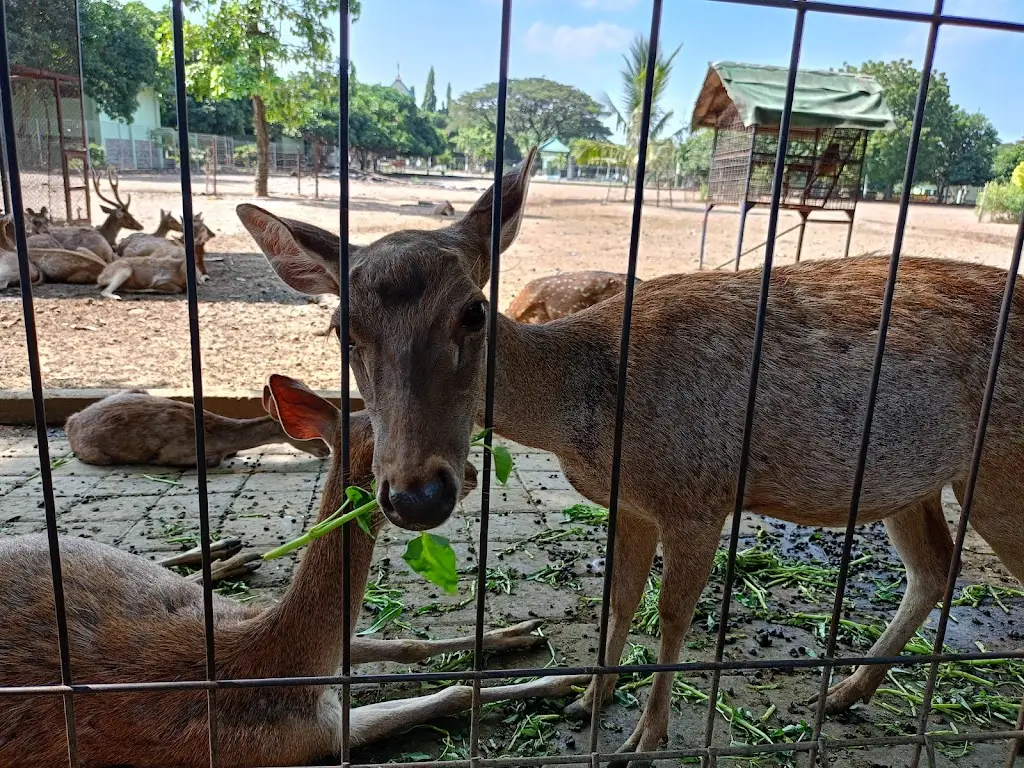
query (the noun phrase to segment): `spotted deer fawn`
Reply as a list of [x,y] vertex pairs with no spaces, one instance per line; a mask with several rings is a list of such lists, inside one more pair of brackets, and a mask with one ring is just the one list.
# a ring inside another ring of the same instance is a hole
[[[133,389],[107,397],[68,417],[64,428],[72,449],[79,460],[91,464],[150,464],[183,467],[196,467],[196,454],[193,405],[150,395],[142,390]],[[269,414],[259,418],[237,419],[223,416],[204,410],[206,449],[205,466],[214,467],[238,452],[272,443],[287,442],[301,450],[323,459],[329,452],[327,445],[320,440],[295,441],[269,413],[269,390],[264,395],[264,406]]]
[[144,228],[129,212],[131,197],[130,193],[126,200],[122,200],[119,193],[119,180],[109,167],[107,176],[114,198],[104,196],[100,186],[98,173],[93,172],[92,181],[96,194],[107,205],[101,205],[101,210],[108,215],[106,219],[98,228],[86,225],[57,227],[49,225],[41,216],[32,217],[32,225],[35,230],[43,230],[31,238],[29,243],[44,247],[53,247],[73,250],[83,247],[93,252],[107,264],[114,259],[114,247],[117,236],[121,229],[140,231]]
[[160,222],[156,230],[152,233],[134,233],[125,238],[114,247],[116,257],[133,257],[149,255],[152,250],[168,245],[167,235],[171,232],[180,233],[184,231],[180,220],[169,211],[160,209]]
[[579,311],[613,296],[623,293],[627,284],[627,275],[601,271],[581,271],[564,273],[540,278],[528,282],[512,301],[505,313],[510,318],[521,323],[544,323]]
[[[63,536],[60,540],[68,618],[71,664],[78,683],[203,680],[205,676],[203,589],[154,562],[87,539]],[[310,544],[282,601],[264,610],[213,594],[218,676],[224,680],[335,675],[342,659],[343,585],[350,580],[353,627],[362,601],[375,541],[352,524],[349,569],[344,570],[340,528]],[[76,697],[78,755],[83,766],[133,765],[137,768],[204,768],[210,763],[204,691],[164,691]],[[342,709],[331,686],[288,686],[223,690],[217,694],[219,762],[223,768],[245,768],[256,765],[306,765],[340,750]],[[0,603],[5,610],[0,636],[0,687],[60,683],[52,586],[45,535],[0,537]],[[67,761],[62,700],[52,696],[18,696],[0,700],[0,765],[24,768],[49,768]],[[320,521],[333,514],[344,501],[338,409],[291,378],[271,376],[272,411],[294,440],[324,440],[335,449],[319,508]],[[431,695],[358,707],[351,711],[351,743],[358,747],[434,718],[453,714],[471,705],[471,688],[456,685]],[[446,640],[379,640],[351,637],[351,661],[355,664],[384,660],[411,663],[436,654],[474,647],[471,636]],[[366,484],[372,460],[372,428],[365,412],[351,414],[351,477]],[[497,651],[530,647],[544,640],[531,634],[540,622],[532,621],[485,634],[485,646]],[[563,681],[542,680],[522,685],[483,688],[484,702],[567,692]],[[463,492],[475,486],[475,471],[466,463]]]
[[[659,542],[664,555],[658,663],[675,663],[734,502],[761,271],[672,275],[647,281],[635,291],[622,453],[620,501],[606,659],[619,660]],[[374,468],[381,507],[392,523],[417,531],[440,525],[454,511],[459,491],[457,468],[465,458],[474,422],[482,421],[487,306],[481,287],[489,280],[492,192],[486,192],[461,221],[438,231],[401,231],[351,251],[350,292],[352,369],[374,425]],[[897,656],[942,595],[954,548],[938,497],[946,484],[962,499],[1006,272],[1001,269],[935,259],[907,258],[901,262],[860,504],[859,523],[882,520],[908,571],[908,587],[894,619],[868,653],[873,656]],[[843,526],[847,519],[888,264],[885,258],[863,257],[777,267],[773,274],[743,507],[754,512],[809,526]],[[522,325],[498,316],[494,424],[497,432],[525,445],[554,452],[573,487],[597,504],[609,504],[623,297],[619,295],[549,325]],[[974,500],[972,524],[1018,580],[1024,578],[1024,550],[1019,545],[1024,505],[1024,297],[1017,291]],[[338,236],[243,203],[237,212],[282,279],[297,290],[317,294],[338,291]],[[667,735],[672,673],[656,673],[646,708],[621,751],[653,751]],[[534,152],[503,180],[500,249],[509,248],[520,230]],[[873,694],[886,669],[866,665],[828,690],[827,710],[836,713]],[[596,676],[572,711],[585,714],[610,699],[616,675]]]

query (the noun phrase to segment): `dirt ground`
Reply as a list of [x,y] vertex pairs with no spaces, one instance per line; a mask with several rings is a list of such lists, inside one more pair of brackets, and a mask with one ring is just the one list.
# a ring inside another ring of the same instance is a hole
[[[200,329],[206,387],[213,389],[257,389],[271,370],[293,375],[317,387],[337,388],[337,371],[325,360],[327,340],[315,334],[326,327],[334,301],[314,302],[287,289],[271,271],[233,212],[237,203],[251,199],[251,179],[238,176],[219,179],[217,197],[196,194],[194,204],[217,234],[207,260],[212,281],[199,287]],[[108,387],[189,387],[191,379],[186,303],[183,296],[126,295],[121,303],[100,299],[96,287],[45,285],[35,289],[36,319],[45,386],[55,388]],[[503,310],[523,284],[539,276],[581,269],[625,270],[632,206],[622,202],[621,187],[610,192],[604,187],[538,182],[532,184],[527,213],[518,241],[503,257],[500,284]],[[489,185],[486,179],[433,178],[415,183],[351,182],[351,240],[362,244],[401,228],[432,228],[447,225],[422,204],[449,199],[460,216]],[[976,222],[970,209],[913,206],[906,231],[903,253],[958,259],[1003,266],[1008,263],[1014,235],[1013,226]],[[638,276],[642,278],[697,269],[703,204],[676,199],[671,209],[664,193],[661,206],[644,206]],[[259,203],[277,213],[338,231],[337,180],[321,180],[321,201],[298,197],[294,178],[276,178],[271,181],[272,198]],[[21,304],[17,287],[0,293],[0,389],[28,389]],[[131,177],[122,179],[122,192],[132,192],[132,211],[146,226],[155,226],[161,207],[180,213],[180,186],[176,177]],[[850,252],[888,252],[892,247],[897,209],[893,204],[865,203],[858,210]],[[709,218],[705,263],[712,267],[728,262],[734,253],[738,219],[735,208],[719,208]],[[841,256],[846,226],[810,224],[804,241],[803,259]],[[764,242],[768,210],[757,208],[748,216],[745,249]],[[796,232],[781,237],[775,263],[785,263],[795,258]],[[796,214],[784,213],[778,229],[783,232],[797,222]],[[743,258],[743,266],[756,264],[764,255],[762,249]],[[312,181],[305,179],[302,192],[311,195]],[[193,187],[200,194],[205,186],[199,177]],[[842,212],[821,216],[843,220]]]

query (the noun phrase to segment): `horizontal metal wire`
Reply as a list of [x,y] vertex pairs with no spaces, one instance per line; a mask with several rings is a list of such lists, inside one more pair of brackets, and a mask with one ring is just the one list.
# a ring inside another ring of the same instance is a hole
[[126,683],[77,683],[70,686],[54,685],[0,687],[0,696],[61,695],[69,692],[95,694],[132,692],[247,688],[417,682],[457,682],[461,681],[611,674],[674,672],[781,670],[813,669],[828,666],[894,665],[909,666],[936,663],[966,663],[980,661],[1024,659],[1024,650],[1017,651],[956,653],[898,656],[860,656],[825,658],[744,660],[715,662],[682,662],[671,664],[623,665],[493,669],[444,672],[419,672],[271,678],[252,678],[182,681],[161,681]]

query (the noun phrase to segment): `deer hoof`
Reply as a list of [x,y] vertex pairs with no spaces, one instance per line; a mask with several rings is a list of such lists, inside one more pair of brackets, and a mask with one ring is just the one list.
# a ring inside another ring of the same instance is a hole
[[201,274],[198,276],[198,280],[199,284],[203,284],[207,282],[211,279],[207,274]]
[[100,295],[104,298],[109,299],[121,301],[121,297],[118,295],[110,293],[103,293]]

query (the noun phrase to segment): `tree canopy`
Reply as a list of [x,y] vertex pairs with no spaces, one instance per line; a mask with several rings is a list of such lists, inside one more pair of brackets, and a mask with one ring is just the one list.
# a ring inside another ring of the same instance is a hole
[[[543,78],[509,79],[506,106],[506,132],[521,152],[554,136],[567,143],[577,138],[606,139],[611,133],[601,120],[605,113],[600,104],[580,89]],[[492,83],[464,94],[449,105],[450,125],[460,138],[464,133],[473,138],[455,139],[465,152],[467,143],[480,143],[479,152],[471,152],[472,156],[483,159],[486,155],[482,145],[487,143],[487,134],[492,148],[488,159],[492,158],[497,112],[497,83]]]
[[995,152],[992,168],[993,179],[1000,181],[1009,181],[1013,172],[1024,160],[1024,140],[1013,144],[1006,144],[999,147]]
[[350,90],[349,140],[359,159],[361,167],[375,166],[380,157],[391,155],[426,157],[441,155],[446,149],[445,137],[434,125],[427,114],[420,111],[412,99],[387,86],[356,83]]
[[435,73],[434,68],[432,65],[429,70],[424,90],[424,94],[422,104],[422,110],[429,112],[435,112],[437,109],[437,98],[435,90]]

